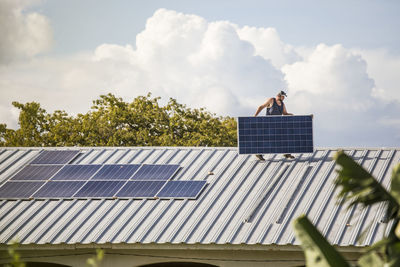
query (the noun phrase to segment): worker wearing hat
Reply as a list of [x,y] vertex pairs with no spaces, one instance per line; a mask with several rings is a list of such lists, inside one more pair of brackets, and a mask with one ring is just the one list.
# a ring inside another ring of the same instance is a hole
[[[286,93],[283,91],[279,91],[281,92],[278,92],[275,98],[268,98],[266,102],[259,106],[254,116],[257,116],[264,108],[268,109],[266,111],[266,115],[293,115],[292,113],[288,113],[286,109],[285,105],[283,101],[285,97],[287,97]],[[290,154],[284,154],[284,157],[287,158],[293,159],[295,157]],[[256,155],[257,159],[264,160],[263,156],[261,155]]]

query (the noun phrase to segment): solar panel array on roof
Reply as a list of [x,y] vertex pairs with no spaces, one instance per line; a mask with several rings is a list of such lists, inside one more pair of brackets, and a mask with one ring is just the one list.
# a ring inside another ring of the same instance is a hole
[[239,154],[257,154],[280,153],[313,153],[313,134],[312,115],[303,115],[299,116],[271,116],[249,117],[238,117],[238,144]]
[[197,198],[198,194],[202,191],[206,184],[206,181],[168,181],[164,187],[162,189],[157,195],[157,197],[162,198]]
[[169,165],[143,164],[139,170],[135,174],[132,178],[132,180],[168,180],[177,172],[180,167],[179,165]]
[[[174,164],[109,164],[105,165],[93,164],[79,165],[81,164],[55,164],[55,162],[70,162],[72,158],[72,153],[46,153],[49,152],[77,152],[75,151],[43,151],[36,159],[0,186],[0,198],[36,198],[40,199],[47,198],[154,198],[158,197],[167,198],[196,198],[204,186],[205,181],[201,181],[203,186],[198,186],[198,181],[174,181],[178,183],[169,182],[179,170],[181,166]],[[58,160],[52,160],[50,156],[58,157]]]
[[54,180],[89,180],[94,174],[97,171],[103,166],[101,165],[66,165],[51,179]]
[[31,163],[32,164],[66,164],[68,163],[79,154],[79,150],[64,150],[66,151],[60,150],[53,151],[49,150],[45,150],[40,153]]

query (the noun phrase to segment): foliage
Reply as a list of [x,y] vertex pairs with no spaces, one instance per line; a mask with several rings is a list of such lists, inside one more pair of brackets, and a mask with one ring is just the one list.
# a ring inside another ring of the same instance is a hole
[[21,257],[19,253],[16,251],[19,245],[16,241],[15,243],[14,243],[8,247],[8,253],[11,259],[11,260],[10,264],[6,264],[3,266],[8,267],[24,267],[27,265],[21,261]]
[[[342,167],[338,172],[338,176],[335,182],[336,187],[340,188],[339,197],[350,202],[349,207],[359,204],[366,206],[370,206],[382,202],[386,202],[387,212],[387,218],[393,220],[393,224],[388,236],[370,247],[362,257],[358,261],[357,266],[400,266],[400,198],[400,164],[394,168],[392,173],[391,188],[390,192],[380,185],[378,181],[368,172],[342,151],[340,151],[335,155],[336,162]],[[294,226],[297,238],[301,241],[306,258],[307,266],[349,266],[349,264],[343,261],[343,257],[328,242],[309,221],[305,216],[301,216],[294,222]]]
[[92,267],[99,267],[104,257],[104,250],[100,249],[96,249],[96,255],[92,257],[87,259],[86,264],[87,266]]
[[49,114],[35,102],[23,104],[16,102],[12,104],[20,110],[19,119],[20,128],[16,130],[10,129],[4,124],[0,124],[0,146],[236,146],[236,121],[230,117],[218,117],[204,109],[191,109],[171,98],[165,106],[161,106],[158,102],[160,97],[151,98],[151,94],[135,98],[132,103],[127,103],[111,94],[100,96],[100,99],[93,101],[92,109],[85,114],[79,114],[75,116],[70,116],[64,111],[59,111]]

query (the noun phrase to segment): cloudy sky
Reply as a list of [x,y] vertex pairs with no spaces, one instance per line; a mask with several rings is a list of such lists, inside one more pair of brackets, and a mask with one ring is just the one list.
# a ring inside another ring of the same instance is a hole
[[285,101],[288,111],[297,114],[314,114],[314,126],[315,146],[323,147],[400,147],[400,33],[400,2],[395,0],[299,1],[262,1],[258,0],[232,1],[191,0],[145,1],[116,0],[112,1],[76,0],[0,0],[0,122],[16,129],[18,113],[11,105],[12,101],[26,102],[37,101],[49,112],[60,109],[72,114],[87,113],[93,100],[104,94],[111,92],[127,101],[150,92],[166,101],[170,96],[191,107],[205,107],[211,112],[224,116],[252,116],[259,105],[282,89],[286,90],[289,96]]

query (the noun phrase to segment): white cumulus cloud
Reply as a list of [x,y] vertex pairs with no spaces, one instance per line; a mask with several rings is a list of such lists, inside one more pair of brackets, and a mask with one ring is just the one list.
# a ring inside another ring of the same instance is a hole
[[0,64],[5,64],[20,59],[29,58],[47,50],[51,47],[53,40],[51,27],[48,19],[44,16],[34,12],[26,13],[23,10],[30,5],[32,1],[10,0],[1,0],[0,5]]
[[257,107],[279,90],[286,89],[289,95],[286,101],[288,111],[297,114],[314,114],[316,144],[327,146],[337,145],[356,146],[363,145],[374,146],[393,145],[400,140],[396,124],[400,107],[397,86],[400,82],[396,70],[399,65],[400,59],[378,51],[355,50],[338,45],[321,44],[315,47],[295,47],[281,40],[277,29],[271,28],[241,27],[229,21],[208,21],[200,16],[180,13],[172,10],[159,9],[147,21],[145,29],[137,35],[135,44],[118,45],[103,43],[89,52],[61,57],[34,57],[30,60],[16,62],[0,69],[0,121],[15,127],[15,111],[11,107],[11,101],[38,101],[50,112],[56,109],[64,109],[69,113],[86,112],[95,98],[110,91],[130,102],[134,97],[152,92],[154,96],[161,96],[165,102],[170,96],[193,108],[204,107],[218,115],[241,116],[252,116]]

